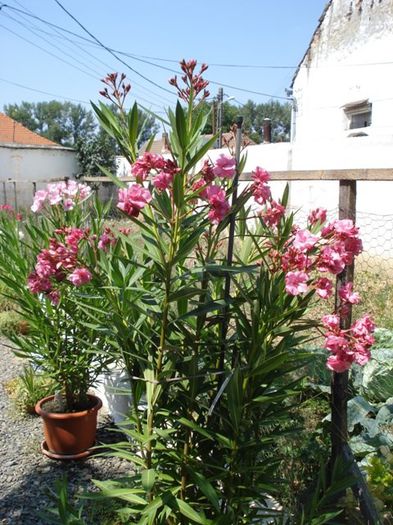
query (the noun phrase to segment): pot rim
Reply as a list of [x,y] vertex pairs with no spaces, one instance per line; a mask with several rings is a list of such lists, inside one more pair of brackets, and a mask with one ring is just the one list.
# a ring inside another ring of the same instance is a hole
[[95,400],[95,404],[91,408],[84,410],[76,412],[64,412],[62,413],[48,412],[42,408],[45,403],[49,401],[54,399],[55,396],[53,395],[48,396],[38,401],[35,406],[35,410],[38,415],[44,418],[51,419],[74,419],[79,418],[98,411],[102,406],[102,400],[98,397],[92,394],[87,394],[88,398]]

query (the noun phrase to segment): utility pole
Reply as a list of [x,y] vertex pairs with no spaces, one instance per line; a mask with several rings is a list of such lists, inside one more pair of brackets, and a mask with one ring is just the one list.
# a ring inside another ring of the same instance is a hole
[[220,87],[218,90],[217,101],[217,133],[218,131],[217,147],[220,148],[222,147],[222,136],[223,114],[223,105],[224,93],[223,88]]

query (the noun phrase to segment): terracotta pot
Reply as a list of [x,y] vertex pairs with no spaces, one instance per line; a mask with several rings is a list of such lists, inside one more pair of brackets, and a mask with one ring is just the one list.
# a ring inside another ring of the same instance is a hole
[[102,407],[102,401],[97,397],[89,394],[88,396],[94,404],[92,408],[78,412],[68,413],[53,413],[45,411],[45,403],[54,399],[54,396],[49,396],[41,400],[37,403],[35,408],[38,415],[42,416],[45,440],[42,445],[42,452],[53,459],[78,459],[90,454],[89,450],[95,443],[98,410]]

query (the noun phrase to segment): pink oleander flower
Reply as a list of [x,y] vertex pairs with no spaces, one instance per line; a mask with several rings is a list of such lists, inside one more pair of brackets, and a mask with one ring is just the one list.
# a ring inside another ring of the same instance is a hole
[[110,246],[114,245],[116,244],[116,240],[112,231],[109,227],[106,227],[99,239],[98,246],[97,244],[98,249],[103,250],[101,251],[107,252]]
[[327,367],[331,370],[335,372],[340,373],[344,372],[350,368],[352,364],[353,360],[349,358],[348,354],[343,353],[334,354],[329,356],[327,360]]
[[354,304],[359,304],[360,300],[360,296],[358,292],[353,292],[353,283],[349,282],[339,288],[339,296],[342,301],[347,303]]
[[145,152],[142,156],[138,158],[131,168],[131,172],[136,178],[138,182],[144,181],[148,176],[150,172],[154,170],[158,171],[163,169],[165,166],[165,159],[160,155],[154,154],[149,152]]
[[346,337],[344,331],[340,330],[333,333],[327,332],[325,339],[325,348],[332,352],[332,353],[336,353],[345,352],[349,350],[349,341]]
[[323,326],[333,332],[336,332],[340,327],[340,319],[338,315],[336,314],[327,314],[322,317],[322,322]]
[[71,181],[48,184],[46,190],[39,190],[35,193],[31,210],[34,212],[39,212],[44,208],[47,203],[50,206],[55,206],[62,205],[64,210],[68,211],[74,208],[75,204],[83,201],[91,195],[92,191],[88,185],[79,183],[73,180],[69,180]]
[[357,237],[359,230],[354,224],[351,219],[345,219],[341,220],[336,220],[332,223],[336,234],[342,238],[347,239],[345,238],[350,238]]
[[354,336],[359,337],[363,337],[367,336],[371,334],[375,331],[375,324],[368,314],[365,314],[364,316],[353,323],[351,327],[351,331]]
[[162,171],[155,175],[153,179],[153,184],[158,190],[163,191],[169,188],[172,183],[173,179],[173,175],[174,174],[163,171]]
[[310,212],[308,217],[308,221],[310,225],[314,225],[319,222],[321,224],[325,222],[327,217],[327,210],[322,208],[316,208]]
[[78,287],[83,285],[86,284],[91,281],[92,277],[92,275],[88,269],[83,267],[81,268],[76,268],[67,278],[72,284]]
[[212,171],[215,176],[225,178],[232,178],[236,171],[236,159],[232,157],[228,157],[222,154],[221,154],[215,163],[215,166]]
[[312,234],[307,230],[303,230],[299,229],[296,233],[293,243],[294,248],[301,252],[305,253],[313,249],[315,245],[319,240],[318,236]]
[[371,357],[371,353],[369,347],[363,345],[359,343],[358,343],[354,345],[355,352],[354,355],[354,361],[358,364],[362,366],[363,366],[369,361]]
[[209,220],[214,224],[220,223],[229,210],[230,206],[226,198],[225,191],[220,188],[221,187],[214,185],[210,185],[206,190],[206,196],[208,201],[210,205],[210,210],[208,214]]
[[34,197],[33,204],[30,209],[35,213],[41,211],[43,208],[48,195],[48,192],[45,190],[39,190],[35,193]]
[[286,284],[285,288],[288,294],[296,296],[302,293],[306,293],[308,289],[308,285],[307,285],[309,277],[305,272],[299,271],[291,271],[286,274],[285,279]]
[[32,272],[28,277],[28,287],[31,293],[35,294],[44,293],[51,291],[52,287],[51,281],[46,277],[39,276],[36,272]]
[[271,199],[271,193],[270,188],[267,183],[270,179],[269,173],[265,170],[259,167],[257,167],[252,173],[253,184],[251,186],[251,191],[254,197],[255,201],[259,204],[263,205],[267,201]]
[[58,305],[60,302],[60,300],[61,296],[59,291],[57,290],[51,290],[47,295],[47,296],[54,305]]
[[289,248],[285,252],[282,257],[281,263],[282,269],[286,272],[293,270],[307,270],[310,264],[310,261],[306,255],[296,250],[293,246],[289,246]]
[[317,265],[318,270],[322,272],[328,272],[335,275],[341,273],[344,269],[346,265],[343,254],[329,246],[325,246],[322,250],[318,258]]
[[215,176],[214,172],[214,168],[210,161],[211,160],[206,159],[202,167],[201,172],[200,172],[204,181],[208,184],[212,182],[213,182]]
[[208,194],[207,190],[208,186],[206,181],[202,178],[194,182],[192,186],[192,192],[197,193],[199,193],[199,197],[202,199],[207,200],[208,198]]
[[81,240],[86,236],[87,232],[86,230],[79,228],[68,228],[64,233],[66,234],[65,239],[66,244],[74,250],[77,250],[78,245]]
[[320,278],[315,281],[314,285],[318,296],[323,299],[327,299],[331,297],[333,293],[334,287],[333,289],[333,284],[330,279],[326,278]]
[[285,207],[273,200],[272,199],[270,203],[270,207],[260,213],[260,215],[267,226],[272,227],[277,226],[282,218],[285,214]]
[[120,189],[118,195],[119,203],[118,201],[117,207],[127,215],[137,217],[139,214],[140,210],[152,200],[152,197],[149,190],[138,184],[131,184],[128,188]]

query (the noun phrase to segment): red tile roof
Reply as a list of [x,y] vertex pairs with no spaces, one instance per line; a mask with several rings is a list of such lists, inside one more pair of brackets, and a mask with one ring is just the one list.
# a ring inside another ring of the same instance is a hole
[[60,145],[35,133],[31,131],[18,122],[2,113],[0,113],[0,143],[11,143],[35,146],[59,147]]

